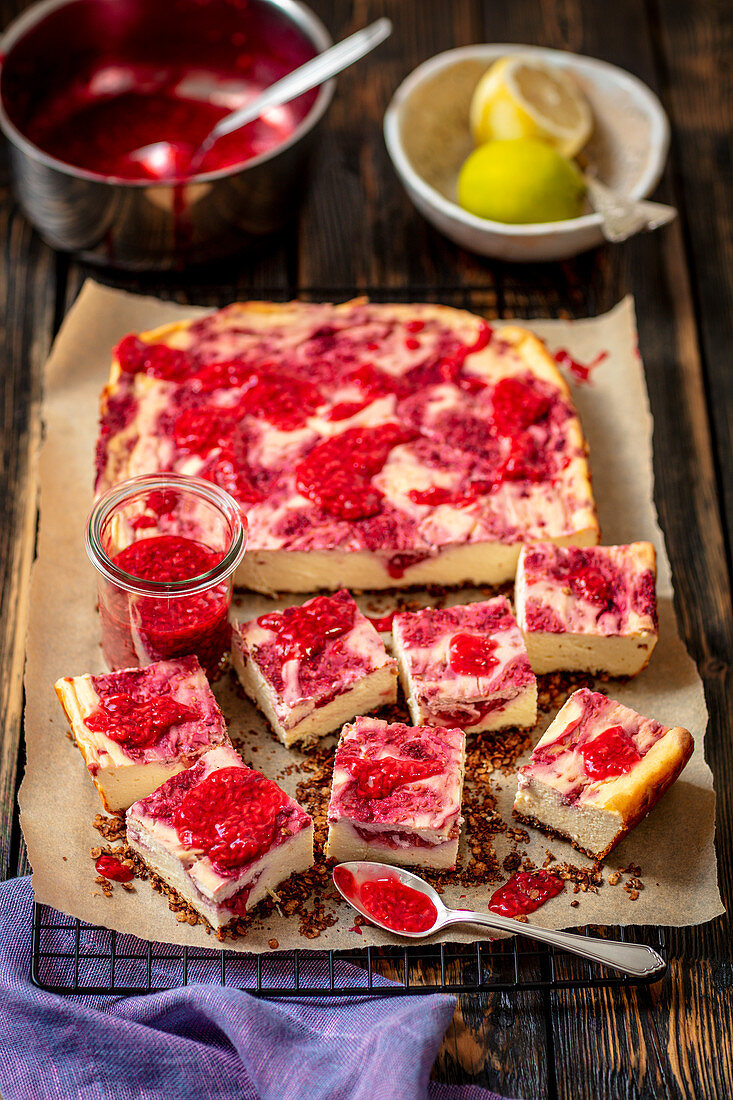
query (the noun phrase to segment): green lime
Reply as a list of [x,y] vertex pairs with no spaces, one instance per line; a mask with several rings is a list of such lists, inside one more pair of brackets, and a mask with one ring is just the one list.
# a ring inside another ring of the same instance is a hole
[[582,175],[574,164],[542,140],[521,138],[513,140],[496,140],[480,146],[471,153],[462,166],[458,181],[458,201],[463,208],[476,216],[504,223],[518,224],[552,222],[577,217],[581,214],[585,189]]

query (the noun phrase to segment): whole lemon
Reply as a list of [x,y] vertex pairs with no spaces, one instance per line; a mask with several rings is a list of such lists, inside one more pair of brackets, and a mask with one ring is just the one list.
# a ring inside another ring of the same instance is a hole
[[581,173],[573,163],[542,140],[522,138],[491,141],[475,149],[464,162],[459,175],[457,192],[460,205],[469,212],[479,217],[505,223],[518,224],[551,222],[578,217],[582,210],[585,187]]

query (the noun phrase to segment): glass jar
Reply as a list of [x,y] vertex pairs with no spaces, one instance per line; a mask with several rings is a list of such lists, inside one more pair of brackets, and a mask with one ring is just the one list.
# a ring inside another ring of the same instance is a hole
[[86,536],[87,553],[97,571],[103,654],[111,670],[142,666],[158,660],[195,654],[209,677],[216,676],[230,643],[229,613],[234,571],[244,556],[248,526],[237,502],[227,492],[205,480],[172,473],[134,477],[115,486],[98,500],[89,517]]

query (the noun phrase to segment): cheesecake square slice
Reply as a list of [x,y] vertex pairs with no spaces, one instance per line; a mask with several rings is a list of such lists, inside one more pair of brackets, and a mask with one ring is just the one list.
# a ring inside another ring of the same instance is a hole
[[515,588],[515,607],[532,668],[538,674],[562,670],[604,672],[616,677],[637,675],[648,663],[659,636],[656,597],[656,554],[651,542],[637,542],[628,545],[560,548],[548,542],[524,547],[520,553]]
[[190,768],[169,779],[151,795],[131,805],[126,815],[128,843],[147,866],[216,929],[221,929],[237,917],[243,916],[293,873],[305,871],[313,864],[313,826],[311,817],[273,781],[245,765],[233,747],[226,745],[207,752]]
[[224,719],[204,673],[196,657],[189,656],[102,675],[86,675],[60,678],[55,685],[55,690],[104,807],[109,812],[125,810],[134,802],[150,794],[170,777],[193,764],[204,753],[215,747],[230,743]]
[[681,773],[695,748],[690,732],[682,727],[668,728],[597,692],[582,688],[571,695],[535,748],[529,762],[519,769],[514,814],[522,821],[568,840],[575,848],[596,859],[603,859],[645,816]]
[[431,609],[397,614],[394,619],[393,635],[400,677],[414,724],[461,727],[469,732],[534,726],[537,715],[537,687],[521,634],[506,598],[502,596],[487,601],[442,609]]
[[456,863],[462,818],[460,813],[465,761],[465,733],[457,728],[413,727],[359,716],[354,724],[344,726],[335,758],[333,782],[328,814],[329,833],[326,855],[338,862],[369,859],[396,865],[452,869]]
[[318,596],[300,606],[266,614],[255,620],[233,625],[232,660],[244,690],[265,715],[279,739],[288,747],[298,742],[313,742],[359,714],[396,702],[397,669],[376,629],[360,611],[349,593],[343,589],[331,596]]

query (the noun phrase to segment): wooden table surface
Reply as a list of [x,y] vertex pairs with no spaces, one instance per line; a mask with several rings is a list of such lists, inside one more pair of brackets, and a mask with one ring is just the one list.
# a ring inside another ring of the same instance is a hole
[[[0,424],[0,712],[5,729],[0,754],[0,871],[6,878],[28,871],[14,805],[22,770],[22,676],[28,585],[36,520],[33,462],[39,438],[42,364],[65,312],[89,273],[122,287],[212,306],[265,291],[295,294],[299,288],[320,288],[336,297],[353,287],[473,288],[488,316],[581,316],[603,312],[628,291],[634,293],[653,415],[657,504],[674,572],[677,610],[684,636],[704,680],[710,716],[707,751],[718,791],[717,838],[722,896],[728,906],[732,897],[733,723],[731,719],[731,540],[733,520],[733,307],[733,230],[731,152],[733,125],[733,6],[725,0],[617,0],[612,4],[579,0],[352,0],[312,0],[336,39],[386,12],[395,21],[395,33],[374,59],[343,76],[327,121],[308,194],[296,223],[259,253],[181,277],[137,277],[93,272],[44,246],[16,208],[3,169],[0,214],[4,246],[0,255]],[[672,121],[672,155],[658,196],[679,208],[680,219],[665,230],[558,265],[508,266],[472,257],[438,235],[409,204],[388,162],[381,135],[382,114],[396,85],[416,64],[447,48],[480,41],[517,42],[569,49],[604,59],[632,71],[657,91]],[[636,990],[462,996],[434,1069],[438,1080],[482,1084],[514,1098],[733,1097],[733,955],[730,919],[725,917],[703,927],[669,931],[670,967],[661,984]],[[0,21],[5,25],[25,4],[1,0]]]

